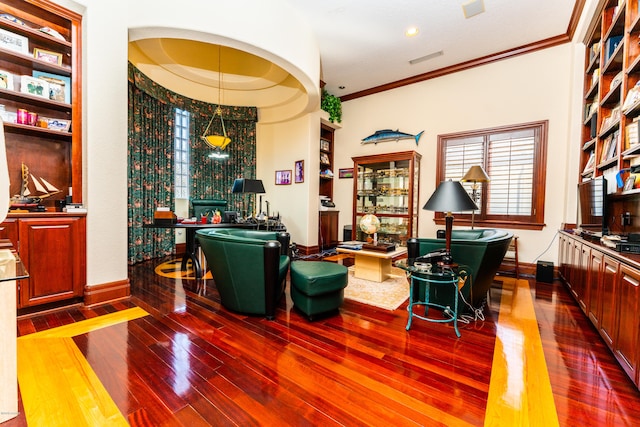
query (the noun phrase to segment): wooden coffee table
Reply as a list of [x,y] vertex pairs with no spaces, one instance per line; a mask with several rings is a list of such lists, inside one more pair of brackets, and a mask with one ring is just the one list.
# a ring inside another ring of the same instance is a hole
[[354,276],[358,278],[371,281],[382,282],[388,278],[391,274],[392,259],[407,253],[406,247],[400,247],[394,251],[388,252],[366,250],[364,249],[357,250],[337,247],[336,249],[338,253],[344,253],[353,254],[355,258],[354,268],[355,266]]

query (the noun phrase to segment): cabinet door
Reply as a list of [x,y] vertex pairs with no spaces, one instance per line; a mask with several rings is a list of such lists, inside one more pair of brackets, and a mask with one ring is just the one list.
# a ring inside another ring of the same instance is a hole
[[566,248],[568,244],[568,238],[563,235],[560,235],[559,240],[559,252],[558,257],[559,273],[566,283],[568,279],[567,270],[567,261]]
[[24,307],[47,303],[82,296],[84,285],[86,281],[86,268],[85,217],[57,217],[55,218],[31,218],[19,220],[20,250],[20,255],[30,275],[29,279],[22,281],[20,287],[20,307]]
[[321,249],[331,248],[337,246],[338,242],[338,225],[339,211],[320,211],[320,228],[319,245]]
[[640,318],[638,314],[640,298],[640,272],[621,264],[620,273],[618,305],[619,323],[618,333],[615,343],[615,350],[614,354],[623,368],[631,378],[637,380],[638,348],[638,338]]
[[573,295],[578,301],[578,295],[576,292],[576,287],[578,283],[582,280],[582,268],[581,264],[582,256],[582,245],[579,241],[575,240],[572,243],[571,253],[570,272],[569,276],[570,278],[569,283],[570,291]]
[[574,283],[573,288],[578,303],[583,312],[587,312],[586,306],[588,287],[586,284],[589,276],[589,264],[591,255],[591,251],[590,247],[582,244],[580,254],[580,280]]
[[595,327],[599,329],[599,323],[600,315],[598,309],[601,298],[601,289],[603,266],[603,257],[602,253],[595,250],[591,252],[589,264],[589,270],[588,279],[586,283],[588,296],[586,307],[587,307],[587,314]]
[[607,344],[613,349],[617,326],[616,319],[617,310],[616,297],[619,268],[619,263],[613,259],[605,256],[603,262],[603,267],[602,284],[600,296],[600,333]]
[[5,221],[0,224],[0,239],[9,239],[14,247],[15,250],[19,250],[18,243],[18,223],[16,218],[6,218]]

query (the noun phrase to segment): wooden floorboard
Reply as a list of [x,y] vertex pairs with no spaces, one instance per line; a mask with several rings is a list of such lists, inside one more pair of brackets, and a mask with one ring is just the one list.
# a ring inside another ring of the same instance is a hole
[[[313,426],[409,425],[450,426],[516,425],[500,423],[500,417],[491,414],[489,396],[496,372],[494,352],[500,329],[506,327],[500,323],[502,293],[500,283],[495,283],[484,311],[485,320],[459,326],[462,337],[456,338],[452,326],[415,320],[409,333],[405,329],[407,318],[406,303],[393,312],[346,300],[338,314],[310,322],[294,308],[288,295],[281,301],[274,320],[232,313],[221,306],[213,281],[162,278],[154,273],[157,259],[130,267],[131,299],[91,308],[76,307],[18,319],[18,335],[37,338],[44,331],[70,331],[74,344],[124,418],[132,426],[278,425]],[[526,333],[539,338],[556,418],[560,426],[587,426],[640,425],[640,395],[561,283],[547,284],[528,281],[534,326],[525,327]],[[94,321],[105,315],[124,311],[138,306],[148,314],[103,327],[73,330],[73,324]],[[526,377],[516,370],[506,372],[502,382],[526,389]],[[2,425],[11,427],[28,425],[21,400],[19,417]],[[515,415],[521,425],[534,425],[528,409]],[[548,412],[530,394],[523,401]],[[504,288],[504,297],[513,297],[513,287]]]

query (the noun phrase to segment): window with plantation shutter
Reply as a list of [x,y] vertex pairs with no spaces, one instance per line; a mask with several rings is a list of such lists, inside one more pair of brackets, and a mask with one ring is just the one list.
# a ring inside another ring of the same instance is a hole
[[[540,228],[544,225],[544,210],[547,121],[438,136],[438,182],[445,180],[460,180],[472,165],[481,165],[490,177],[490,182],[476,184],[475,199],[479,209],[474,215],[474,224],[487,227]],[[470,213],[456,213],[456,224],[461,225],[472,218]],[[473,183],[465,182],[464,187],[473,195]],[[437,213],[436,220],[441,219],[443,214]]]

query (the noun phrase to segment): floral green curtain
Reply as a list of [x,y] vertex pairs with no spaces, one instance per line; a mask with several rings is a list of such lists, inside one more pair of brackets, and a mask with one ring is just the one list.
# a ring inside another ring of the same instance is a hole
[[[255,122],[227,119],[228,115],[223,108],[223,116],[227,135],[231,138],[231,142],[224,151],[230,156],[225,159],[212,159],[208,157],[214,150],[210,147],[200,138],[211,119],[213,112],[204,114],[192,113],[192,133],[196,137],[192,139],[191,150],[191,185],[190,192],[193,199],[222,199],[228,201],[228,209],[239,211],[253,207],[246,195],[230,193],[235,178],[255,178],[256,161],[255,146]],[[222,134],[221,123],[217,115],[211,125],[207,134]]]
[[129,237],[128,260],[130,264],[157,257],[169,255],[175,251],[175,232],[171,229],[143,228],[143,225],[152,223],[155,209],[159,206],[173,207],[173,164],[172,157],[174,109],[170,105],[164,104],[133,85],[129,83],[128,176],[128,227]]
[[[256,160],[256,134],[257,108],[221,106],[226,130],[232,141],[224,151],[230,155],[227,159],[213,159],[208,156],[213,150],[200,138],[212,117],[217,106],[182,96],[155,83],[129,63],[129,263],[171,254],[174,250],[175,242],[173,230],[155,229],[143,229],[142,224],[152,223],[155,206],[174,207],[173,176],[173,135],[174,109],[178,108],[191,112],[191,199],[205,199],[214,198],[228,200],[229,210],[253,209],[253,205],[246,195],[230,193],[235,178],[255,178]],[[223,132],[217,115],[207,134]]]

